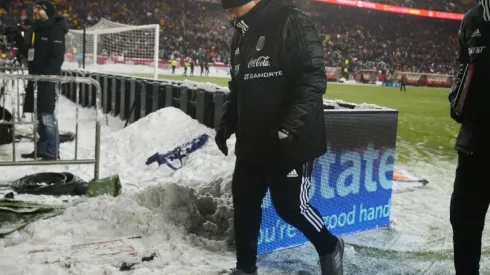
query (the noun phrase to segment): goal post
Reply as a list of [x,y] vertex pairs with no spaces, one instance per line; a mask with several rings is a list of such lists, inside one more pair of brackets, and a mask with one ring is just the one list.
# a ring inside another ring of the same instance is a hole
[[85,30],[85,55],[83,55],[83,30],[70,30],[67,35],[66,42],[66,52],[65,61],[63,67],[67,69],[82,69],[82,63],[84,57],[85,59],[85,69],[94,72],[103,72],[115,74],[129,75],[157,79],[159,68],[159,41],[160,29],[158,24],[136,26],[117,23],[102,19],[99,23]]
[[372,69],[361,69],[359,72],[358,78],[360,79],[356,80],[361,83],[370,84],[376,84],[378,78],[377,77],[377,72],[379,71]]

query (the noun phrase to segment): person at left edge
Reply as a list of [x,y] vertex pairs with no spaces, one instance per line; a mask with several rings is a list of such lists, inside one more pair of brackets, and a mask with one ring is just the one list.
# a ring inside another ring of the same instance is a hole
[[[56,7],[51,1],[37,1],[33,7],[34,11],[33,16],[34,21],[32,24],[31,31],[24,41],[28,43],[20,43],[16,45],[28,61],[28,70],[30,75],[60,75],[65,53],[65,34],[69,31],[64,18],[60,17],[56,17]],[[55,107],[57,99],[56,87],[55,83],[39,81],[37,87],[37,114],[38,126],[37,130],[39,137],[37,144],[37,156],[44,160],[55,160],[57,150],[59,153],[59,136],[56,130],[57,120],[55,116]],[[29,81],[26,91],[26,95],[24,105],[24,112],[34,112],[34,83]],[[34,158],[34,152],[27,154],[21,154],[22,158]]]

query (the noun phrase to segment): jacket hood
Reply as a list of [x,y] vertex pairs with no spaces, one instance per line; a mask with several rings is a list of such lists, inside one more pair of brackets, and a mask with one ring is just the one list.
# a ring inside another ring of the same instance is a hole
[[51,27],[55,26],[62,29],[66,34],[68,31],[68,26],[64,17],[55,17],[49,19],[45,21],[35,21],[32,23],[32,27],[33,31],[38,31],[42,29]]
[[69,30],[68,25],[65,18],[63,17],[55,17],[55,25],[56,25],[64,31],[64,33],[67,33]]
[[231,23],[239,33],[244,34],[250,29],[260,25],[264,20],[269,18],[271,14],[273,14],[278,10],[284,7],[289,6],[295,6],[294,0],[262,0],[246,14],[240,18],[239,18]]

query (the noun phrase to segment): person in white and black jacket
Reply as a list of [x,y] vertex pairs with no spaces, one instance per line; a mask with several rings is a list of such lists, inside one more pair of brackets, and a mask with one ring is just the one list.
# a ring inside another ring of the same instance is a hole
[[478,5],[465,14],[459,32],[459,57],[460,67],[455,82],[449,95],[451,117],[461,125],[456,142],[456,148],[458,152],[458,164],[450,208],[450,220],[453,228],[454,260],[456,274],[463,274],[468,275],[479,274],[479,265],[481,254],[481,240],[485,222],[485,218],[490,202],[490,184],[487,171],[490,160],[490,132],[488,128],[490,124],[490,110],[488,106],[490,99],[490,92],[488,78],[490,74],[490,0],[480,0]]
[[335,236],[328,231],[319,212],[308,203],[308,189],[311,184],[311,175],[315,159],[326,153],[326,138],[323,108],[323,95],[326,89],[326,79],[323,48],[318,34],[310,18],[298,9],[291,0],[222,0],[222,5],[236,31],[231,44],[231,80],[229,84],[230,92],[226,100],[216,136],[216,142],[223,154],[228,155],[227,138],[236,133],[235,153],[237,158],[232,185],[237,265],[232,274],[257,274],[256,260],[257,246],[261,220],[261,205],[268,187],[275,208],[281,218],[301,231],[314,245],[320,256],[320,265],[323,275],[343,274],[343,258],[344,244],[342,239]]

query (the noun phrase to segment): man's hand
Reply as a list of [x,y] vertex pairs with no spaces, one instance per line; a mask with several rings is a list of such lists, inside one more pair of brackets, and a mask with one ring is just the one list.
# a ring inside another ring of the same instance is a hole
[[228,155],[228,148],[226,142],[229,138],[231,135],[227,129],[225,128],[219,128],[217,132],[215,137],[215,141],[220,151],[226,156]]

